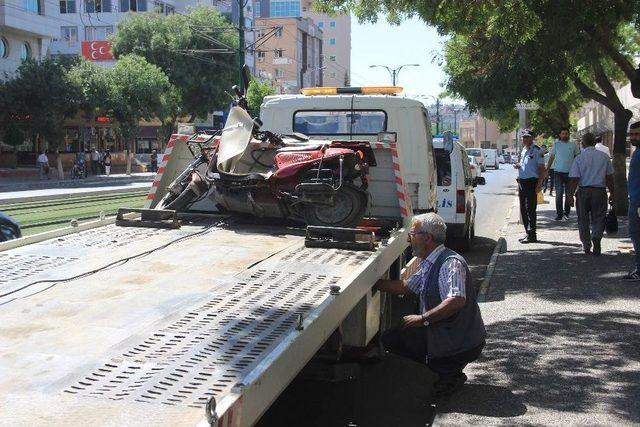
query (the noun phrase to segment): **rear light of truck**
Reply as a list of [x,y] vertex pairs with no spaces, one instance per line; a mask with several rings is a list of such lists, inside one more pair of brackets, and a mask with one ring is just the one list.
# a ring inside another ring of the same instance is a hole
[[465,191],[466,190],[457,190],[456,197],[457,195],[456,206],[456,213],[465,213],[466,208]]

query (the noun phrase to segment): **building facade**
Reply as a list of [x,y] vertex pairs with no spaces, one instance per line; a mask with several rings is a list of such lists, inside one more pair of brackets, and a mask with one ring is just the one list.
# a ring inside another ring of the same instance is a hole
[[[254,21],[259,29],[256,36],[259,47],[256,51],[256,75],[261,79],[269,81],[276,87],[279,93],[298,93],[302,87],[322,86],[322,54],[323,48],[322,31],[308,18],[292,17],[284,18],[259,18]],[[268,34],[270,29],[276,29],[272,36]]]
[[332,16],[313,12],[311,0],[255,0],[255,18],[272,18],[301,17],[309,19],[322,31],[322,58],[321,63],[322,85],[327,86],[349,86],[350,82],[351,56],[351,19],[349,15]]
[[479,115],[478,116],[461,119],[459,123],[459,142],[468,148],[472,147],[481,148],[493,148],[513,152],[516,150],[516,132],[505,133],[501,132],[497,123]]
[[47,55],[51,39],[57,35],[59,25],[55,17],[57,3],[43,0],[3,0],[0,4],[0,78],[3,78],[4,74],[13,75],[23,60],[28,58],[41,59]]

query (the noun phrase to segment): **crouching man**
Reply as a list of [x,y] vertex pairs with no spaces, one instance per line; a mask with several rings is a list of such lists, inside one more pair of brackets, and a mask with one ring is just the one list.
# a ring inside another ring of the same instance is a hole
[[470,272],[465,260],[457,253],[445,247],[446,225],[441,217],[432,212],[414,217],[408,238],[415,256],[422,260],[416,272],[407,280],[379,280],[376,284],[377,289],[395,294],[416,294],[419,298],[419,310],[417,314],[405,316],[401,327],[386,332],[382,337],[382,343],[387,351],[425,364],[439,376],[434,393],[435,400],[446,398],[459,390],[467,379],[463,371],[466,365],[478,358],[484,346],[486,334]]

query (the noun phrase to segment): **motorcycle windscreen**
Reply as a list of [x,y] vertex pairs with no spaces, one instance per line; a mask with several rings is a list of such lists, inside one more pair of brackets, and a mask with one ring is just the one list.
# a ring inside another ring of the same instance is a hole
[[233,107],[230,112],[221,136],[217,157],[217,169],[223,173],[232,174],[236,174],[236,167],[238,162],[245,152],[251,140],[252,136],[253,120],[245,110],[239,107]]

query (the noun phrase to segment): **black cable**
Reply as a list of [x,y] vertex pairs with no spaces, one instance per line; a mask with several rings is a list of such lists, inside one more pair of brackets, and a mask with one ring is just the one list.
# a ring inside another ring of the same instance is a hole
[[21,291],[37,284],[46,283],[52,283],[52,285],[42,290],[26,296],[12,299],[6,302],[0,303],[0,306],[10,303],[16,299],[28,297],[49,289],[60,283],[64,283],[89,276],[112,267],[122,265],[131,260],[143,257],[157,251],[165,248],[173,244],[208,232],[211,228],[221,223],[212,224],[212,223],[204,229],[194,233],[184,236],[178,238],[160,246],[129,257],[114,261],[102,267],[67,278],[63,279],[51,279],[35,281],[13,290],[2,294],[0,294],[0,298],[6,297]]

